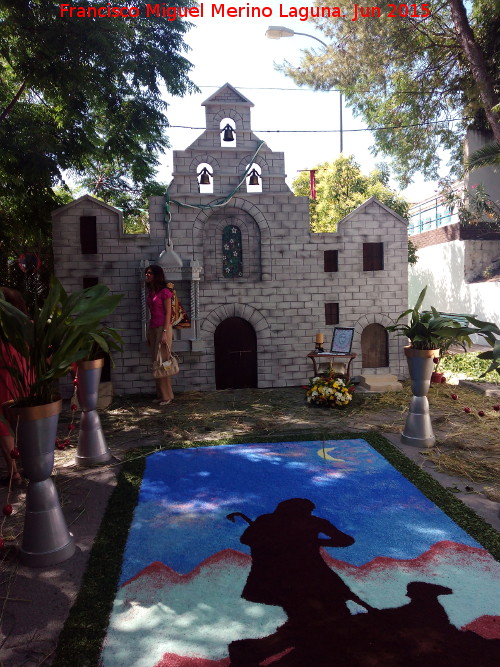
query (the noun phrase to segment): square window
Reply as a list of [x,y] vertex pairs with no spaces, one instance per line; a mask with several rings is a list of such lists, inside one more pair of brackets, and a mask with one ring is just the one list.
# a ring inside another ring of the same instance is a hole
[[325,303],[325,325],[334,325],[339,323],[339,303]]
[[338,250],[328,250],[324,252],[324,272],[338,272]]
[[383,242],[378,243],[363,243],[363,271],[373,271],[384,270],[384,263]]
[[81,254],[97,254],[97,243],[96,220],[96,216],[82,216],[80,219],[80,234]]
[[84,276],[82,280],[83,288],[84,289],[86,289],[94,286],[98,284],[98,278],[93,276]]

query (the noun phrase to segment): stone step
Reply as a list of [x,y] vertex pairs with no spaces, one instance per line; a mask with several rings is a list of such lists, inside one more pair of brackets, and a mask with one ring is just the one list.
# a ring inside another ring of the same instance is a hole
[[360,381],[358,387],[362,391],[378,393],[389,391],[400,391],[403,389],[402,384],[398,381],[397,376],[391,374],[375,375],[368,375],[359,376]]

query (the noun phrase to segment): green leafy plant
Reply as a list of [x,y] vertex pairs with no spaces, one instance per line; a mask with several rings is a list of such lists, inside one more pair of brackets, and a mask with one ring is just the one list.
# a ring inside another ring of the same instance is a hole
[[468,227],[476,227],[484,231],[500,231],[500,207],[486,191],[482,184],[473,185],[469,188],[459,187],[447,180],[441,181],[442,189],[441,193],[445,201],[448,205],[450,209],[456,209],[461,225]]
[[[430,311],[424,311],[420,310],[427,288],[426,286],[421,292],[414,307],[403,312],[397,319],[395,324],[385,327],[387,331],[396,333],[396,335],[403,336],[409,339],[412,348],[424,350],[441,349],[448,349],[452,344],[457,343],[471,345],[470,335],[478,332],[462,325],[458,322],[442,316],[432,306]],[[410,314],[410,322],[399,322],[405,319]]]
[[417,246],[413,243],[411,239],[409,239],[408,242],[408,262],[411,266],[416,264],[418,260],[418,256],[417,252],[418,250]]
[[[480,336],[493,348],[480,354],[477,357],[491,362],[486,372],[500,371],[500,342],[497,338],[500,334],[500,330],[496,324],[482,321],[472,316],[465,316],[469,326],[464,326],[459,322],[443,316],[433,307],[428,311],[420,311],[427,289],[427,285],[421,292],[414,307],[403,312],[397,319],[394,325],[387,326],[386,330],[408,338],[413,349],[429,350],[438,349],[445,352],[453,345],[460,345],[469,347],[472,345],[471,336],[476,335]],[[409,315],[410,315],[410,322],[399,322]]]
[[0,348],[0,360],[13,379],[17,396],[16,405],[25,407],[50,403],[54,396],[54,381],[66,375],[72,364],[83,359],[93,359],[100,349],[106,353],[121,347],[121,338],[116,331],[103,324],[103,320],[113,312],[123,295],[112,295],[105,285],[97,285],[68,295],[57,279],[52,279],[47,297],[40,308],[35,307],[32,318],[15,308],[0,295],[0,336],[4,344]]
[[488,370],[490,363],[486,360],[480,358],[478,352],[464,352],[466,353],[449,354],[442,358],[440,362],[440,370],[454,374],[461,374],[465,375],[467,379],[475,380],[479,380],[487,382],[500,382],[500,376],[497,372],[489,373]]

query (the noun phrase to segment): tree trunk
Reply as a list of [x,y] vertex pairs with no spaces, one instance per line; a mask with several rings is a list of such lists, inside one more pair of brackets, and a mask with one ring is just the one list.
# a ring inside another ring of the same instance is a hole
[[462,0],[450,0],[451,12],[455,28],[456,36],[458,42],[470,66],[471,72],[479,91],[480,97],[483,103],[487,119],[496,141],[500,143],[500,117],[491,109],[499,103],[499,99],[495,92],[492,80],[488,74],[486,62],[483,52],[479,44],[476,42],[474,34],[468,20],[465,8]]
[[4,121],[5,119],[10,113],[12,109],[20,98],[27,84],[27,79],[25,79],[18,90],[14,97],[8,105],[3,110],[0,115],[0,123]]

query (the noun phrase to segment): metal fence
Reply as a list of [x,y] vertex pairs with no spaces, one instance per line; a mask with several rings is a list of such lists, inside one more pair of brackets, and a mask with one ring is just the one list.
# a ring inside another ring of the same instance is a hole
[[409,218],[408,233],[410,236],[418,234],[451,224],[459,222],[458,214],[447,204],[439,196],[420,203],[412,207],[409,211]]

